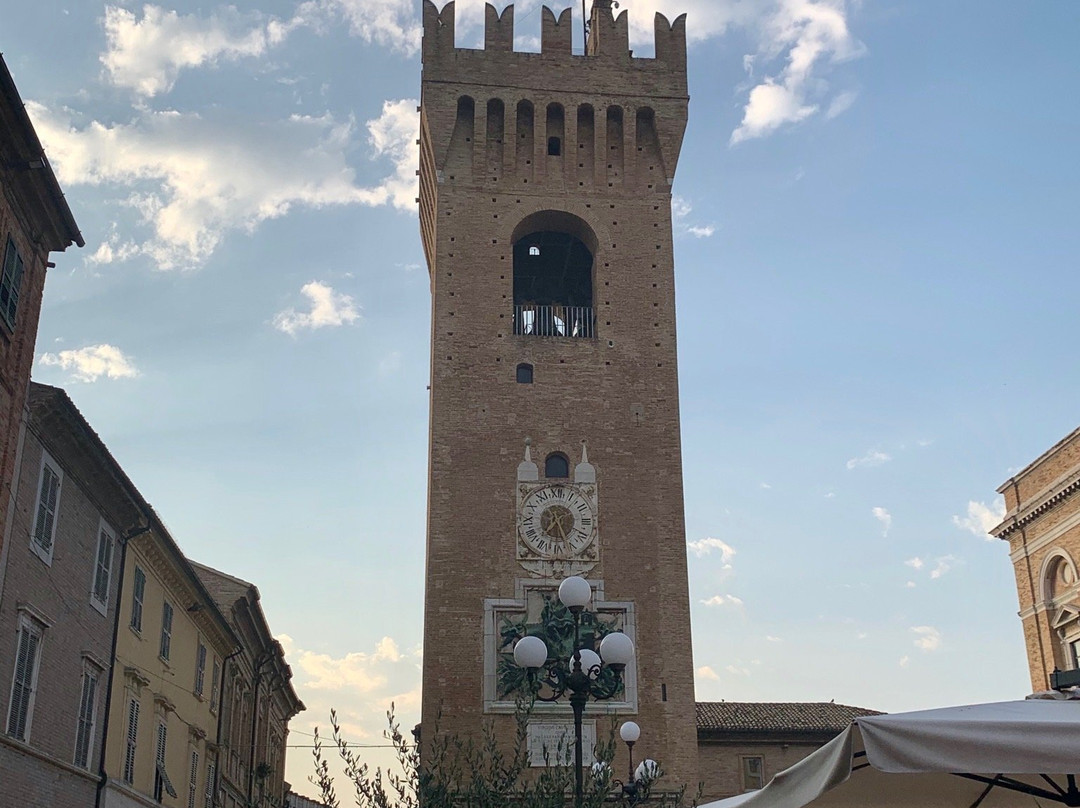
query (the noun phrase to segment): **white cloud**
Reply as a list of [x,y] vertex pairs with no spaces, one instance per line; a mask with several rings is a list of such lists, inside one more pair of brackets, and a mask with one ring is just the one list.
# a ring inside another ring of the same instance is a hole
[[742,667],[733,664],[725,666],[725,670],[732,675],[743,676],[750,676],[751,672],[748,668]]
[[899,661],[899,667],[907,667],[910,661],[910,657],[906,655],[901,657]]
[[71,350],[64,350],[57,353],[45,353],[39,358],[39,363],[46,366],[54,366],[71,372],[74,379],[83,382],[94,382],[103,376],[110,379],[132,378],[138,376],[138,371],[129,357],[118,348],[109,344],[99,344]]
[[874,507],[872,510],[872,515],[883,525],[883,536],[887,536],[892,524],[892,516],[884,507]]
[[149,97],[171,90],[181,69],[216,63],[220,59],[234,59],[262,55],[269,45],[267,26],[243,20],[234,7],[227,7],[208,17],[179,14],[151,4],[143,6],[141,19],[132,11],[116,6],[106,6],[104,20],[107,48],[100,58],[110,79],[115,85],[130,89],[140,95]]
[[739,607],[744,605],[744,601],[735,596],[729,594],[727,595],[716,595],[708,599],[701,600],[701,603],[708,606],[722,606],[731,605]]
[[406,55],[412,55],[419,50],[422,32],[419,18],[415,11],[420,5],[410,0],[314,0],[300,4],[296,17],[306,19],[310,16],[339,16],[349,23],[350,34],[370,43],[387,47]]
[[348,652],[341,656],[298,648],[295,641],[286,634],[277,637],[294,672],[294,685],[309,709],[292,721],[291,728],[308,735],[316,725],[326,726],[331,708],[336,709],[346,737],[380,740],[386,727],[385,713],[392,701],[402,726],[409,727],[419,718],[420,702],[420,665],[422,657],[419,648],[404,652],[393,638],[385,637],[379,640],[371,652]]
[[293,17],[285,20],[272,17],[264,20],[260,15],[241,15],[234,7],[226,6],[207,16],[196,14],[182,15],[153,4],[143,5],[141,17],[126,8],[106,5],[104,20],[106,48],[100,59],[111,82],[144,97],[151,97],[171,90],[182,70],[215,65],[221,61],[263,56],[270,48],[281,43],[295,30],[303,27],[325,32],[344,20],[352,36],[411,56],[419,49],[421,36],[419,20],[411,0],[308,0],[297,5]]
[[764,490],[771,490],[773,486],[765,482],[761,482],[760,484],[760,488]]
[[1000,497],[989,505],[980,502],[970,501],[967,506],[967,513],[965,517],[953,516],[952,521],[954,525],[988,541],[997,541],[989,532],[1004,519],[1006,511],[1004,499]]
[[782,638],[770,635],[767,635],[765,639],[769,642],[776,643],[783,642]]
[[401,353],[397,351],[393,351],[381,359],[378,365],[378,372],[380,376],[388,376],[397,372],[401,367]]
[[702,666],[696,669],[696,674],[698,678],[706,680],[716,681],[720,681],[720,676],[716,673],[714,669],[708,666]]
[[952,569],[952,566],[959,560],[951,554],[937,559],[935,567],[930,573],[931,579],[939,579]]
[[852,470],[856,468],[868,468],[880,466],[892,460],[891,456],[883,452],[876,450],[872,450],[860,457],[849,459],[846,464],[847,469]]
[[830,120],[837,117],[847,111],[854,103],[857,97],[857,92],[846,92],[838,94],[832,101],[826,113],[826,118]]
[[932,652],[938,650],[942,645],[943,637],[939,629],[931,626],[915,626],[910,629],[917,636],[914,641],[914,645],[925,652]]
[[313,281],[304,285],[300,291],[310,302],[310,311],[300,312],[292,308],[279,312],[275,317],[273,323],[276,328],[292,336],[301,330],[313,330],[325,327],[336,327],[355,322],[360,318],[360,313],[351,296],[336,292],[329,286],[320,282]]
[[721,561],[725,568],[730,568],[733,558],[737,551],[721,539],[711,537],[687,543],[687,547],[699,558],[711,554],[713,550],[718,550],[721,554]]
[[123,204],[134,209],[151,235],[141,240],[115,234],[91,256],[91,262],[106,263],[145,254],[161,269],[190,268],[205,262],[230,230],[254,231],[261,222],[286,215],[294,205],[312,208],[347,204],[392,205],[400,209],[415,210],[417,150],[415,100],[386,101],[379,117],[367,123],[373,157],[390,160],[394,172],[377,185],[362,187],[345,156],[355,145],[356,129],[354,121],[336,121],[330,116],[296,116],[270,123],[257,123],[218,109],[211,118],[192,113],[139,111],[131,122],[110,125],[94,121],[79,128],[70,112],[58,113],[33,102],[26,104],[63,184],[110,186],[127,195]]
[[419,165],[419,146],[416,141],[419,131],[419,114],[416,110],[417,101],[413,98],[393,101],[385,101],[379,117],[367,122],[370,143],[374,150],[373,159],[389,158],[395,166],[394,174],[384,180],[380,187],[388,202],[398,209],[410,211],[415,210],[415,200],[418,195],[418,180],[415,172]]
[[[803,121],[818,111],[819,106],[815,101],[828,86],[816,74],[823,62],[836,62],[859,55],[863,48],[852,36],[848,27],[845,0],[781,0],[763,25],[762,55],[771,59],[786,53],[785,65],[778,75],[767,76],[750,91],[742,121],[732,134],[730,142],[734,144],[770,134],[782,126]],[[851,104],[838,99],[832,103]]]
[[708,238],[715,234],[717,228],[712,225],[704,225],[692,224],[687,220],[693,211],[693,205],[686,199],[675,194],[672,198],[672,206],[673,226],[676,233],[688,235],[698,238]]
[[908,588],[916,588],[917,584],[913,581],[910,580],[906,582],[905,587]]
[[911,567],[916,570],[922,569],[924,565],[924,561],[919,557],[914,557],[904,562],[907,566]]

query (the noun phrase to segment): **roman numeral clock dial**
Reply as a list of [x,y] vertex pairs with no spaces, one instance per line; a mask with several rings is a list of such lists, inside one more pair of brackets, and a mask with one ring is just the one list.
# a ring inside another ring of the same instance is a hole
[[524,563],[528,557],[547,562],[586,562],[590,568],[596,561],[595,543],[597,528],[596,510],[592,501],[574,485],[567,484],[544,485],[527,493],[521,500],[519,512],[519,558],[526,568],[532,569],[537,565]]

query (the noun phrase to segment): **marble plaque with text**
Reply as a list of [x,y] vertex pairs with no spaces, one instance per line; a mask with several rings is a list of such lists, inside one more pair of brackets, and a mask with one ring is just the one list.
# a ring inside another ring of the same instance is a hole
[[[572,765],[574,754],[574,726],[572,722],[550,721],[529,721],[527,738],[530,767],[543,767],[547,765]],[[594,721],[584,721],[582,727],[582,756],[584,766],[591,766],[594,761],[594,749],[596,741],[596,729]]]

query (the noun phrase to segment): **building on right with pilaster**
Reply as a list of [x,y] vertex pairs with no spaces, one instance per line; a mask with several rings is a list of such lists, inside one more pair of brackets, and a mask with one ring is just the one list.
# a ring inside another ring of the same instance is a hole
[[1057,685],[1080,684],[1080,583],[1077,573],[1077,560],[1080,555],[1080,430],[1077,429],[1003,484],[997,491],[1005,497],[1006,513],[1002,522],[990,531],[993,536],[1008,541],[1016,578],[1018,597],[1032,686],[1035,691],[1051,689]]

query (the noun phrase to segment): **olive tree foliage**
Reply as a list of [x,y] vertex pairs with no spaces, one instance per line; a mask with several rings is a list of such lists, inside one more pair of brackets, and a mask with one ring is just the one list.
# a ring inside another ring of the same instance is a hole
[[[516,731],[512,745],[498,742],[489,721],[478,740],[439,733],[436,724],[422,767],[418,745],[403,733],[391,706],[384,736],[394,748],[400,771],[372,769],[359,757],[358,749],[343,738],[336,713],[331,711],[331,736],[325,744],[336,751],[344,767],[344,776],[356,808],[566,808],[572,801],[574,777],[572,744],[546,751],[547,766],[530,768],[527,733],[531,704],[520,702],[516,714]],[[584,808],[600,808],[621,785],[615,780],[611,764],[615,749],[615,722],[607,739],[597,743],[594,754],[598,762],[585,772]],[[339,795],[321,734],[316,727],[314,746],[315,774],[308,779],[320,790],[320,799],[330,808],[342,808],[343,796]],[[640,781],[635,802],[647,797],[653,781],[662,774],[657,767],[648,772],[648,781]],[[682,793],[665,795],[657,801],[673,808],[682,804]]]

